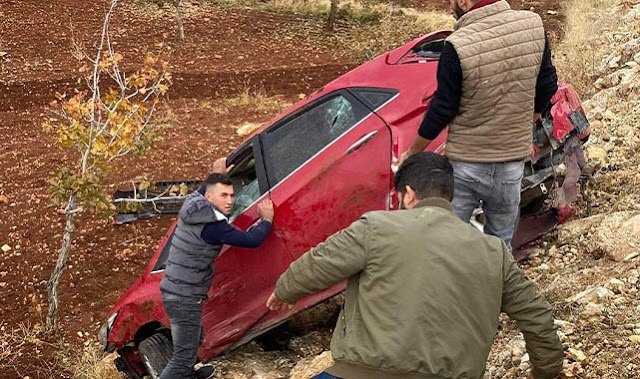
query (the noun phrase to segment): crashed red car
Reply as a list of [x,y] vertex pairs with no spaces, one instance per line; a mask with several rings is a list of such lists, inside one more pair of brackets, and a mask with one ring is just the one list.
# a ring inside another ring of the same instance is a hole
[[[399,155],[408,148],[436,89],[436,71],[439,55],[449,31],[439,31],[416,39],[397,49],[382,55],[342,76],[297,103],[258,130],[227,158],[227,163],[235,165],[230,174],[236,187],[236,203],[231,220],[237,228],[246,229],[258,220],[257,202],[270,197],[276,208],[276,220],[273,230],[263,245],[256,249],[225,246],[216,263],[216,273],[203,308],[204,339],[198,352],[200,361],[207,361],[219,354],[240,345],[286,321],[293,315],[342,291],[344,283],[303,299],[291,311],[271,312],[264,305],[277,279],[290,263],[308,250],[368,211],[395,208],[392,180]],[[581,142],[589,135],[589,125],[577,96],[571,86],[561,83],[549,112],[533,128],[534,148],[523,179],[520,228],[514,241],[514,248],[518,248],[555,224],[554,216],[535,216],[550,206],[567,210],[576,187],[575,168],[582,157]],[[106,351],[118,353],[117,367],[131,377],[157,376],[171,354],[170,324],[162,305],[159,288],[175,224],[167,232],[143,274],[115,305],[99,334]],[[444,153],[446,130],[428,146],[427,150]],[[564,196],[550,197],[556,189],[564,190]],[[482,221],[479,215],[473,222]]]

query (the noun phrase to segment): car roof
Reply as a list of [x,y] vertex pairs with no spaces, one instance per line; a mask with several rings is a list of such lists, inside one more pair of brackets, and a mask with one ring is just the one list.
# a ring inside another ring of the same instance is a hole
[[434,92],[437,87],[435,76],[438,60],[436,59],[417,61],[404,64],[398,62],[419,43],[426,40],[444,38],[450,34],[450,30],[439,30],[419,37],[398,48],[386,53],[384,53],[344,74],[317,90],[309,94],[286,109],[264,124],[245,139],[239,146],[243,146],[256,135],[261,133],[275,123],[320,98],[334,91],[357,87],[382,88],[398,90],[400,94],[392,106],[385,110],[386,114],[395,115],[390,118],[399,118],[410,108],[408,103],[419,101],[423,98],[425,93]]

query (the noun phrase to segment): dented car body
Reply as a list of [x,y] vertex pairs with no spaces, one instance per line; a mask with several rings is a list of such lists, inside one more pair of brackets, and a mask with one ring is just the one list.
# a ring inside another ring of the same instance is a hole
[[[236,202],[231,219],[236,228],[247,229],[258,220],[257,202],[269,197],[276,207],[276,220],[272,231],[263,245],[256,249],[225,246],[216,262],[216,272],[203,308],[204,339],[198,352],[199,360],[204,361],[244,343],[289,319],[293,315],[344,290],[343,283],[305,298],[290,311],[270,312],[264,305],[281,273],[298,257],[368,211],[397,208],[392,183],[399,156],[410,146],[437,86],[436,75],[439,53],[449,31],[439,31],[416,39],[349,72],[297,103],[258,130],[227,158],[227,163],[235,165],[230,174],[236,188]],[[520,226],[513,247],[518,248],[555,224],[556,220],[547,208],[570,206],[570,193],[558,200],[552,193],[569,182],[563,180],[562,169],[570,171],[564,152],[565,144],[572,143],[571,164],[580,160],[582,143],[589,135],[589,126],[577,96],[571,86],[561,83],[551,108],[534,128],[534,148],[527,164],[523,183]],[[164,237],[143,274],[113,308],[99,335],[106,351],[118,351],[117,366],[131,377],[153,374],[153,363],[139,347],[147,341],[166,344],[170,336],[170,324],[162,306],[159,287],[176,223]],[[446,129],[426,149],[444,154]],[[150,340],[157,335],[165,335],[163,339]]]

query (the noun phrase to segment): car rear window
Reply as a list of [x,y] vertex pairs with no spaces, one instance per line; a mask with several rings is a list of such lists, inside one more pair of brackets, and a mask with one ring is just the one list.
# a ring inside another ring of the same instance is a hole
[[369,113],[364,107],[351,101],[344,96],[339,94],[330,97],[290,120],[266,132],[265,138],[274,178],[272,185],[278,183],[328,145],[350,129]]
[[354,88],[349,90],[352,93],[366,104],[371,110],[376,110],[382,106],[387,102],[393,98],[398,92],[397,90],[378,88]]

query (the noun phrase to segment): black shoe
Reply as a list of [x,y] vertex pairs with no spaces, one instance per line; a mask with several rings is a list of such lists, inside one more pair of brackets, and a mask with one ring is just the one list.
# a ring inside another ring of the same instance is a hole
[[199,369],[195,371],[195,377],[198,379],[210,379],[214,377],[215,371],[214,367],[210,365],[204,365],[199,368]]

